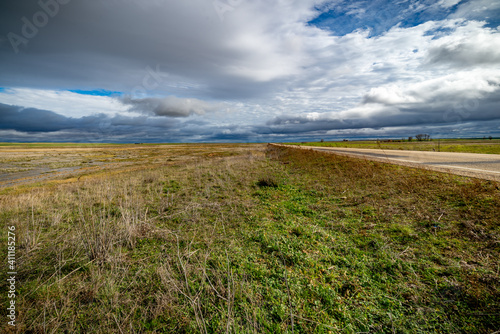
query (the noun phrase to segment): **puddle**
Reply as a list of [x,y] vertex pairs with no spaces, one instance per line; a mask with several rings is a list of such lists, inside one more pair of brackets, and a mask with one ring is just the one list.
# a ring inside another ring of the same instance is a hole
[[[58,179],[63,179],[80,175],[84,173],[93,172],[99,169],[105,165],[112,165],[112,163],[94,162],[90,163],[83,165],[56,168],[44,167],[30,167],[29,170],[24,169],[20,171],[6,172],[0,172],[0,188],[2,188],[26,184],[42,181]],[[5,168],[14,169],[12,165],[0,164],[0,169]]]
[[12,173],[0,174],[0,188],[29,183],[58,178],[63,178],[74,174],[78,174],[77,171],[83,168],[79,166],[74,167],[68,167],[55,169],[45,168],[41,168],[29,170],[30,171]]

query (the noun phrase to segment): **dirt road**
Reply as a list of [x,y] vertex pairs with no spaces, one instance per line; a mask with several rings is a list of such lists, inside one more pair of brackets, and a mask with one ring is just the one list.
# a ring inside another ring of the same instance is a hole
[[500,181],[500,155],[494,154],[485,154],[463,153],[441,152],[416,151],[394,150],[364,149],[345,148],[313,147],[308,146],[300,148],[305,149],[311,149],[370,160],[397,164],[433,170],[495,181]]

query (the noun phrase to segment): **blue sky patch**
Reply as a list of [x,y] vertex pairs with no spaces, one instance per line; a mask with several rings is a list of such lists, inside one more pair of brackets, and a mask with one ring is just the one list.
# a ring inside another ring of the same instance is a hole
[[458,4],[448,8],[446,8],[436,5],[436,1],[423,1],[418,3],[414,3],[406,1],[397,2],[384,0],[369,1],[371,2],[359,1],[344,1],[338,4],[332,5],[326,5],[321,8],[317,8],[319,15],[307,23],[322,29],[329,30],[335,35],[342,36],[359,29],[365,30],[370,29],[370,37],[380,35],[397,25],[406,28],[417,26],[425,22],[432,20],[442,20],[447,18],[451,14],[456,11]]
[[100,96],[111,96],[122,95],[122,93],[121,92],[105,90],[103,89],[98,89],[94,90],[68,90],[68,91],[79,94],[83,95]]
[[487,23],[485,26],[485,27],[490,28],[494,28],[492,29],[499,28],[500,26],[500,15],[499,15],[495,17],[488,18]]
[[455,30],[452,28],[444,27],[446,28],[440,27],[441,28],[432,29],[425,32],[424,36],[433,36],[433,39],[438,39],[442,37],[446,36],[450,34]]

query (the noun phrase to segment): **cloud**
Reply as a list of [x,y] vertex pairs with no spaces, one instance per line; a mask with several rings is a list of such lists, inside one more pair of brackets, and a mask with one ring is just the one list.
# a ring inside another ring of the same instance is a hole
[[372,88],[363,98],[363,104],[376,103],[388,106],[401,105],[429,105],[433,103],[438,104],[449,104],[458,99],[472,99],[481,100],[490,94],[496,95],[500,90],[500,70],[489,70],[479,69],[466,72],[461,72],[456,74],[452,74],[408,85],[406,87],[391,85],[383,87]]
[[51,111],[10,105],[0,103],[0,129],[5,130],[12,130],[20,132],[36,133],[53,132],[68,130],[79,130],[76,132],[99,133],[104,136],[107,134],[129,134],[131,129],[146,129],[156,128],[164,131],[173,128],[176,123],[175,121],[155,118],[149,118],[144,116],[138,117],[131,117],[119,115],[112,117],[105,114],[99,114],[77,118],[63,116]]
[[[50,138],[106,138],[123,141],[155,141],[178,141],[265,140],[291,138],[306,138],[335,132],[367,134],[396,133],[412,126],[440,127],[451,132],[458,120],[477,132],[479,121],[487,129],[499,132],[494,122],[497,112],[499,51],[498,0],[386,1],[332,1],[314,0],[266,1],[229,1],[223,14],[208,0],[172,1],[158,0],[70,1],[31,37],[15,53],[7,36],[11,32],[21,36],[26,19],[32,22],[35,14],[42,10],[38,1],[0,1],[0,88],[0,100],[4,109],[2,131],[18,131],[18,138],[25,138],[19,133],[44,133]],[[30,124],[29,117],[48,124]]]
[[500,66],[500,31],[498,29],[481,28],[482,24],[476,23],[458,27],[455,33],[441,38],[430,45],[424,65],[448,65],[455,68],[482,67],[490,65]]
[[438,6],[446,8],[454,7],[455,6],[461,2],[461,0],[440,0],[437,4]]
[[315,132],[319,134],[335,130],[374,129],[383,129],[387,130],[398,127],[444,125],[462,122],[475,122],[500,121],[500,111],[497,106],[500,101],[500,71],[477,70],[467,73],[461,73],[442,77],[401,87],[392,85],[371,89],[364,97],[360,105],[340,112],[318,113],[308,113],[304,115],[288,116],[279,116],[269,121],[265,126],[257,127],[258,133],[283,133],[287,134]]
[[370,37],[380,36],[386,33],[394,27],[400,27],[409,28],[414,27],[429,21],[440,21],[447,18],[456,11],[460,0],[441,0],[437,2],[433,0],[405,1],[374,0],[370,1],[355,0],[341,0],[337,1],[326,1],[323,5],[319,6],[320,14],[308,23],[329,30],[334,34],[338,36],[342,36],[353,32],[362,30],[368,32]]
[[494,23],[498,23],[498,15],[500,8],[500,0],[471,0],[469,1],[461,1],[456,12],[450,15],[450,18],[462,18],[483,21],[491,21]]
[[34,109],[30,108],[26,109],[21,107],[2,104],[0,104],[0,129],[4,129],[28,132],[49,132],[73,128],[75,127],[71,120],[63,116],[57,114],[51,111]]
[[127,112],[127,108],[114,97],[106,96],[83,95],[78,93],[66,91],[42,89],[24,88],[8,88],[0,92],[0,103],[21,106],[25,108],[30,108],[46,110],[50,110],[58,114],[70,117],[79,117],[88,116],[96,114],[106,114],[111,116],[119,113],[123,113]]
[[[314,14],[314,0],[271,3],[263,1],[241,2],[220,18],[212,1],[198,0],[173,2],[165,1],[73,1],[64,6],[60,6],[58,14],[52,18],[48,24],[38,29],[38,34],[19,47],[21,52],[15,54],[9,42],[0,45],[0,71],[2,75],[1,84],[5,86],[17,86],[19,82],[30,82],[33,87],[56,89],[87,89],[92,86],[111,91],[131,92],[135,86],[143,86],[144,79],[148,74],[147,67],[159,68],[160,84],[145,87],[147,91],[160,95],[171,95],[170,88],[181,81],[196,89],[195,94],[211,94],[213,84],[220,90],[235,90],[234,82],[240,82],[239,95],[253,95],[265,92],[271,87],[259,88],[260,84],[289,77],[300,72],[304,55],[300,40],[302,35],[315,31],[314,27],[306,28],[302,22]],[[0,7],[1,35],[7,35],[11,32],[21,35],[24,24],[20,18],[25,17],[29,20],[41,9],[37,2],[21,3],[9,0],[7,5],[4,1]]]
[[187,117],[193,115],[202,115],[208,112],[216,110],[220,106],[196,99],[192,98],[179,98],[174,96],[170,96],[163,98],[149,98],[135,99],[128,96],[121,99],[121,102],[127,105],[131,106],[131,110],[146,114],[150,114],[158,116],[171,117]]

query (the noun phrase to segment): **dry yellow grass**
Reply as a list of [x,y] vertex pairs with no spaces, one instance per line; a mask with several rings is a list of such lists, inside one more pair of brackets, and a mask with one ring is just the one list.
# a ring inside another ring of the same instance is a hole
[[252,145],[230,145],[210,144],[206,145],[186,144],[180,145],[107,145],[87,147],[70,147],[54,145],[50,148],[20,148],[16,146],[0,146],[0,190],[18,185],[28,185],[36,182],[41,183],[51,180],[70,182],[75,178],[81,178],[89,175],[114,173],[153,168],[165,165],[171,165],[205,157],[218,157],[237,154],[242,150],[248,149]]

